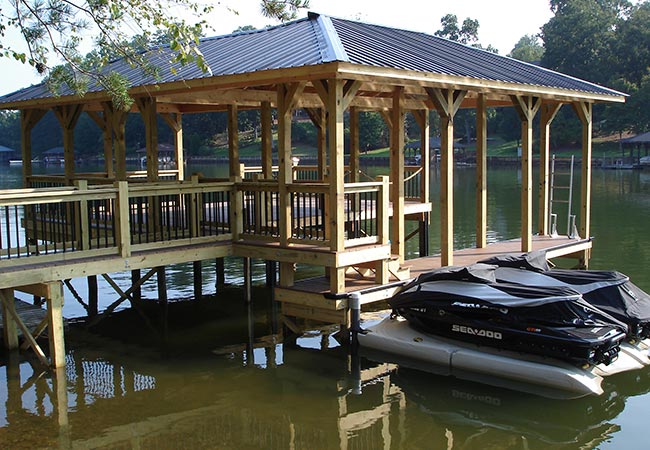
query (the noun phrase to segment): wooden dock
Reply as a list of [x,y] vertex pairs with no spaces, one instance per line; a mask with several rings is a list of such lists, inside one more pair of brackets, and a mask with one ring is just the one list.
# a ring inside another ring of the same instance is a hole
[[[15,299],[15,310],[25,325],[31,329],[36,329],[46,318],[47,312],[44,308],[29,303],[19,299]],[[2,308],[0,308],[0,334],[4,336],[4,320]],[[22,335],[22,331],[18,329],[19,335]]]
[[[326,276],[296,281],[292,288],[275,287],[275,298],[283,303],[282,310],[285,315],[310,318],[316,320],[328,319],[333,321],[345,319],[347,307],[347,294],[358,291],[361,295],[361,305],[383,301],[390,298],[404,283],[392,277],[392,282],[378,287],[374,282],[374,275],[366,276],[358,272],[348,271],[346,281],[346,294],[335,296],[330,295],[329,282]],[[543,251],[548,259],[578,255],[592,248],[592,239],[576,239],[563,236],[554,237],[533,235],[533,251]],[[490,244],[482,248],[468,248],[454,251],[453,264],[459,266],[469,265],[492,256],[521,252],[521,239],[514,239]],[[410,267],[411,278],[415,278],[420,274],[443,266],[440,254],[407,260],[406,264]],[[329,303],[324,303],[323,299],[329,297]]]

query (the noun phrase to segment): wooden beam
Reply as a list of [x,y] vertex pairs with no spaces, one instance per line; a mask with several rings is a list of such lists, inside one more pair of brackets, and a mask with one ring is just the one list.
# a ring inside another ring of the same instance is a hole
[[150,183],[158,180],[158,161],[159,157],[158,138],[157,121],[156,98],[148,96],[146,97],[139,97],[135,98],[135,102],[140,112],[144,124],[145,132],[146,161],[147,179]]
[[28,180],[32,175],[32,156],[31,133],[34,127],[46,113],[46,110],[36,109],[31,110],[21,110],[21,152],[23,164],[23,187],[28,187]]
[[593,107],[591,103],[583,102],[576,102],[571,105],[576,112],[582,124],[582,142],[581,183],[581,204],[580,225],[579,229],[581,238],[590,238],[591,204],[591,188],[592,166],[591,162],[592,148]]
[[15,309],[14,291],[11,289],[2,289],[0,292],[0,305],[2,310],[3,326],[3,339],[4,345],[7,350],[14,350],[19,348],[18,333],[18,328],[16,323],[13,319],[13,316],[17,315]]
[[74,154],[74,129],[79,118],[83,110],[83,104],[73,104],[54,107],[53,111],[59,122],[62,128],[63,134],[64,160],[64,167],[66,179],[69,183],[74,176],[74,169],[75,165]]
[[421,179],[420,198],[423,203],[430,203],[430,116],[428,108],[423,110],[414,110],[412,113],[420,129],[421,157],[422,178]]
[[356,107],[350,107],[349,110],[350,144],[350,150],[349,163],[351,176],[350,177],[350,182],[359,182],[360,158],[360,144],[359,121],[359,115],[360,113]]
[[513,96],[512,98],[515,109],[520,117],[521,121],[522,139],[522,154],[521,158],[522,176],[521,199],[521,252],[527,252],[532,251],[532,157],[533,135],[533,121],[535,116],[541,105],[541,98],[528,96],[529,97]]
[[262,164],[262,171],[264,179],[272,179],[272,114],[270,101],[265,101],[261,103],[261,142]]
[[550,126],[562,105],[561,103],[546,103],[541,106],[540,127],[540,147],[539,170],[538,216],[538,231],[540,235],[549,235],[549,191],[550,187],[549,182],[550,160]]
[[6,297],[10,293],[14,292],[10,289],[5,289],[0,291],[0,300],[3,304],[3,313],[7,313],[13,320],[15,325],[19,327],[23,334],[23,338],[27,341],[41,362],[46,366],[50,365],[43,351],[33,337],[30,331],[15,310],[15,305],[13,295],[10,297]]
[[487,244],[487,106],[486,95],[480,94],[478,101],[478,106],[476,112],[476,193],[476,248],[484,248]]
[[405,259],[405,230],[404,207],[404,165],[405,113],[403,102],[404,98],[404,89],[400,86],[396,86],[393,93],[393,106],[391,112],[391,117],[392,127],[391,131],[390,160],[390,174],[392,185],[391,190],[392,194],[391,198],[393,210],[392,218],[391,251],[393,255],[398,255],[400,264],[403,264]]
[[229,177],[235,177],[240,176],[239,145],[238,116],[238,109],[237,105],[228,105],[228,138],[229,160]]
[[183,137],[182,114],[178,113],[161,113],[160,115],[168,126],[171,128],[173,135],[176,165],[178,173],[177,178],[181,181],[185,179],[185,163],[183,141]]
[[116,109],[112,103],[107,102],[103,104],[104,110],[104,115],[105,119],[110,126],[111,132],[113,136],[115,167],[115,178],[118,180],[126,180],[126,145],[125,126],[128,115],[127,111]]
[[362,84],[362,82],[358,80],[347,80],[343,88],[343,92],[342,105],[344,111],[348,109],[360,88]]
[[453,127],[454,117],[466,94],[465,91],[446,90],[427,88],[426,90],[432,103],[440,116],[441,138],[441,165],[440,170],[441,190],[440,194],[441,222],[441,266],[453,265],[453,215],[454,211],[453,204],[454,200],[453,183],[454,152]]
[[104,164],[107,178],[114,178],[113,157],[113,138],[111,126],[108,122],[106,113],[104,111],[101,116],[97,111],[86,111],[89,116],[97,125],[102,130],[103,140]]

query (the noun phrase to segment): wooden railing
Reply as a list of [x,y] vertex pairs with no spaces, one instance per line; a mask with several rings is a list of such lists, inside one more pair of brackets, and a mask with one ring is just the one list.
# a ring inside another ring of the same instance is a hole
[[404,194],[405,200],[425,200],[421,198],[422,188],[422,181],[424,169],[420,166],[406,166],[404,172]]
[[[346,183],[343,197],[344,223],[340,225],[345,233],[345,247],[382,242],[382,232],[389,232],[382,227],[383,214],[388,214],[388,181],[380,181],[365,183]],[[328,209],[331,201],[329,183],[315,183],[299,182],[287,185],[290,200],[287,220],[291,227],[291,232],[287,242],[323,246],[329,245],[330,235],[327,223]],[[280,186],[274,182],[263,181],[255,183],[246,182],[236,185],[242,200],[242,227],[239,237],[243,239],[273,242],[278,242],[280,235]]]
[[[205,182],[195,175],[191,181],[177,182],[139,183],[117,182],[112,185],[92,184],[85,180],[77,181],[75,187],[56,187],[0,191],[0,267],[23,263],[27,264],[81,257],[115,255],[127,258],[134,252],[169,246],[177,246],[231,240],[238,241],[248,239],[279,243],[330,246],[331,226],[337,226],[344,235],[344,247],[387,242],[388,230],[388,177],[382,177],[382,181],[361,183],[346,183],[338,211],[342,211],[344,223],[332,224],[329,218],[333,212],[330,195],[330,185],[326,183],[295,182],[286,186],[287,200],[280,201],[280,184],[274,181],[249,181]],[[281,241],[280,223],[289,224],[291,232]]]
[[18,189],[0,192],[0,267],[14,264],[67,259],[72,252],[77,257],[117,254],[127,258],[132,252],[166,245],[176,246],[231,239],[230,198],[234,183],[201,183],[191,182],[156,183],[144,185],[119,182],[112,186],[89,186],[86,181],[78,182],[76,187],[33,189]]
[[[44,188],[70,186],[74,185],[75,181],[83,180],[87,181],[89,185],[111,185],[116,181],[115,177],[107,177],[105,173],[99,172],[90,172],[88,173],[77,173],[69,180],[62,174],[32,175],[27,178],[28,187],[33,188]],[[134,182],[147,182],[147,172],[140,170],[127,172],[127,181]],[[168,181],[177,180],[179,170],[173,169],[167,170],[158,170],[159,181]]]

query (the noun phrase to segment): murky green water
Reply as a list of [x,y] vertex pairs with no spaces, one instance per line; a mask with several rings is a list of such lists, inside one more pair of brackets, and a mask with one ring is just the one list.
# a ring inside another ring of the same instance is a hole
[[[242,302],[240,261],[229,260],[228,288],[204,300],[172,303],[166,313],[152,301],[144,316],[126,310],[89,332],[73,325],[67,332],[67,364],[64,377],[42,372],[37,362],[0,358],[0,448],[155,448],[374,449],[378,448],[437,449],[646,448],[647,420],[650,409],[650,369],[606,378],[604,395],[571,400],[551,399],[380,363],[365,358],[351,359],[336,340],[335,329],[315,330],[305,336],[284,340],[277,334],[280,327],[267,291],[262,288],[264,272],[261,262],[254,267],[256,286],[253,305],[249,308]],[[648,221],[650,214],[650,172],[594,171],[593,183],[593,268],[614,268],[630,275],[639,286],[650,291]],[[517,169],[496,169],[489,172],[489,228],[492,241],[519,235],[519,181]],[[456,169],[456,246],[472,246],[474,241],[474,170]],[[168,271],[167,282],[174,298],[189,298],[193,294],[190,266],[178,266]],[[213,262],[204,264],[205,293],[215,294]],[[67,292],[65,316],[83,316],[83,308]],[[0,172],[0,185],[8,188],[18,176],[9,167]],[[118,297],[106,286],[100,288],[101,305],[108,305]],[[431,250],[437,251],[439,227],[435,212],[431,232]],[[157,289],[154,282],[145,285],[144,296],[154,300]],[[434,176],[431,196],[435,203],[439,189]],[[74,283],[83,297],[84,281]],[[115,277],[126,284],[128,274]],[[416,245],[409,249],[415,257]]]

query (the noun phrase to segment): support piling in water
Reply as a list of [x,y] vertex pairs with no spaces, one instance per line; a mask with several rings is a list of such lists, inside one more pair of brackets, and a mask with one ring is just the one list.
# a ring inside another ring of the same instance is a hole
[[215,263],[216,277],[216,287],[215,285],[217,291],[222,290],[225,286],[225,269],[224,258],[217,258]]
[[202,286],[203,282],[202,271],[202,261],[193,261],[193,275],[194,297],[195,300],[201,300],[202,296]]
[[252,299],[252,267],[251,258],[247,257],[244,257],[243,260],[244,285],[244,295],[246,303],[250,303]]

